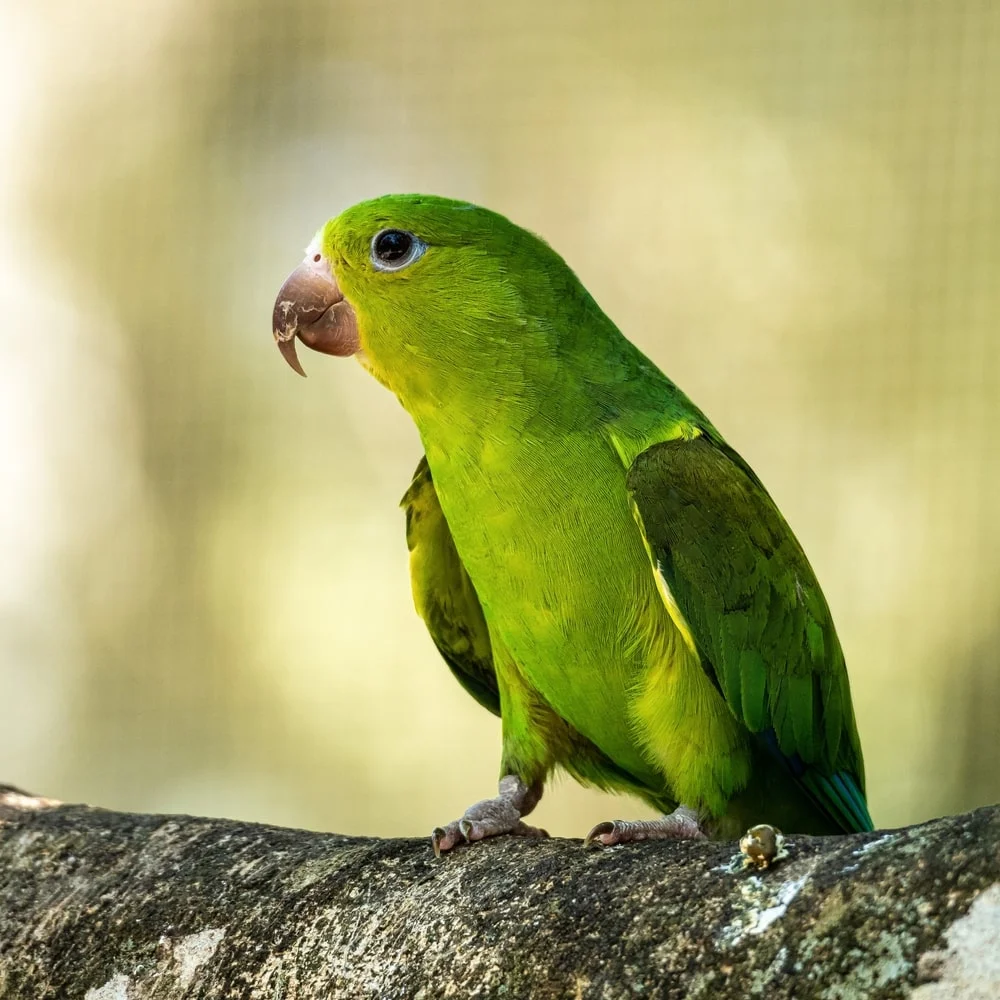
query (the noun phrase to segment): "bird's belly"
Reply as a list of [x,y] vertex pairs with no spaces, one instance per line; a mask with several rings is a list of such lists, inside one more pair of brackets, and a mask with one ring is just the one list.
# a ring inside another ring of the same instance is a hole
[[459,504],[449,504],[447,484],[437,489],[458,550],[476,588],[496,648],[508,651],[510,664],[497,657],[496,670],[516,669],[558,714],[617,763],[639,777],[652,772],[632,734],[630,701],[653,648],[663,645],[650,640],[658,630],[674,628],[657,591],[654,575],[628,502],[621,466],[616,477],[592,475],[571,491],[537,475],[522,484],[496,484],[473,495],[466,489]]

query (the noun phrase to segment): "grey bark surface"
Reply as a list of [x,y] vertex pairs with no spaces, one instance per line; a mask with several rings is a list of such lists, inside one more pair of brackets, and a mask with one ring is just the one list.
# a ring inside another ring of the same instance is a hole
[[0,996],[5,1000],[179,1000],[184,997],[313,1000],[339,997],[676,998],[919,998],[1000,998],[1000,807],[902,829],[838,838],[789,837],[789,856],[770,871],[744,871],[734,843],[657,842],[585,851],[579,841],[499,838],[435,859],[428,841],[355,838],[215,819],[127,814],[48,802],[0,786]]

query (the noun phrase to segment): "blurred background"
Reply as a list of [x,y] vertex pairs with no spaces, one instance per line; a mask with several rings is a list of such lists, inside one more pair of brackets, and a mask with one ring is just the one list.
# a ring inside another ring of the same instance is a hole
[[[411,607],[400,500],[420,453],[417,436],[397,402],[355,364],[309,354],[305,381],[281,363],[268,326],[275,292],[320,224],[356,200],[391,191],[427,191],[483,202],[548,238],[619,325],[693,397],[761,475],[805,546],[830,601],[847,654],[876,822],[900,824],[1000,800],[1000,7],[988,0],[947,3],[639,2],[287,2],[283,0],[39,0],[0,4],[0,728],[0,778],[39,793],[123,809],[226,815],[356,834],[421,835],[495,789],[500,726],[454,683]],[[599,819],[647,814],[640,804],[584,791],[565,778],[553,785],[535,815],[553,833],[580,836]]]

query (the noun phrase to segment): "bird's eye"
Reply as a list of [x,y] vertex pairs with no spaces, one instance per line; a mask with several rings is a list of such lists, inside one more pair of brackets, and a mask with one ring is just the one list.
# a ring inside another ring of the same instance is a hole
[[396,229],[386,229],[376,234],[371,243],[371,261],[377,269],[385,271],[395,271],[405,267],[420,257],[426,249],[426,245],[411,233]]

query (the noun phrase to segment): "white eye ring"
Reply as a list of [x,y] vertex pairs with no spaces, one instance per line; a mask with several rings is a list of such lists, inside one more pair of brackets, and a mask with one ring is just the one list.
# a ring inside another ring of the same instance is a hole
[[378,270],[386,272],[398,271],[410,265],[424,254],[428,246],[411,232],[393,228],[388,228],[377,232],[370,243],[370,259],[373,266]]

